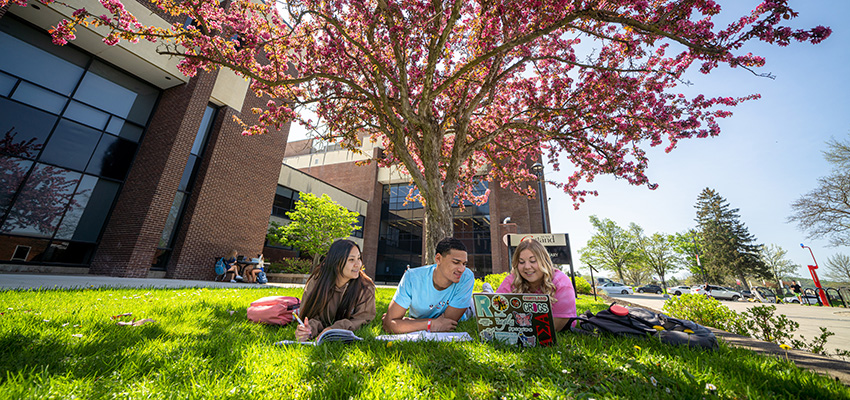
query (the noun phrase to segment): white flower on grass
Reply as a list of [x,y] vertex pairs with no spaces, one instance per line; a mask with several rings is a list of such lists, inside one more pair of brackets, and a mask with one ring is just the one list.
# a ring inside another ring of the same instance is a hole
[[705,388],[706,390],[715,391],[717,390],[716,386],[710,383],[706,383]]
[[654,377],[650,377],[650,382],[651,382],[653,386],[657,387],[657,381]]
[[81,338],[84,336],[81,334],[73,334],[70,336],[77,338]]
[[50,320],[48,319],[43,319],[44,322],[50,322]]
[[560,371],[565,374],[568,372],[566,369],[564,369]]
[[669,388],[665,388],[665,390],[668,394],[671,393],[671,389]]

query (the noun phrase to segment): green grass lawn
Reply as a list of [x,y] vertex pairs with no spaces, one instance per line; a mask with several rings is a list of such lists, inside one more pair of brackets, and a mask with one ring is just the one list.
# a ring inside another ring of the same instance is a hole
[[[244,399],[287,398],[339,399],[358,398],[478,398],[482,399],[545,398],[672,398],[831,399],[850,398],[850,391],[838,382],[798,368],[786,361],[724,346],[715,352],[667,346],[651,340],[559,334],[557,346],[524,350],[490,343],[387,343],[368,339],[382,333],[379,320],[357,332],[365,341],[348,345],[332,343],[321,346],[273,346],[276,341],[293,338],[294,326],[278,327],[253,324],[246,319],[245,310],[251,301],[267,295],[301,295],[302,289],[259,288],[255,289],[103,289],[60,291],[0,291],[0,398],[221,398]],[[604,309],[606,305],[584,296],[578,303],[579,312]],[[386,310],[394,290],[378,289],[378,316]],[[134,319],[155,319],[141,326],[119,326],[116,322]],[[458,326],[476,337],[476,326],[471,320]],[[113,320],[112,316],[129,312],[134,315]]]

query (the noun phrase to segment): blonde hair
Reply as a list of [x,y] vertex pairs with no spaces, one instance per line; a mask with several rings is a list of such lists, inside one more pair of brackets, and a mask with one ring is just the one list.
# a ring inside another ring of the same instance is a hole
[[552,303],[558,302],[555,296],[556,290],[553,279],[554,269],[552,261],[545,247],[537,241],[533,239],[526,239],[519,244],[513,254],[511,262],[511,272],[514,276],[514,280],[511,286],[514,293],[531,293],[531,284],[518,272],[519,256],[525,250],[530,250],[536,259],[543,276],[540,288],[542,293],[548,295]]
[[238,253],[237,250],[234,249],[229,252],[227,257],[228,259],[236,257]]

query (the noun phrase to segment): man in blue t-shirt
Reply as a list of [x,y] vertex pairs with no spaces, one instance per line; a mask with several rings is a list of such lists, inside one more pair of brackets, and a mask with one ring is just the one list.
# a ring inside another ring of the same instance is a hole
[[[383,317],[383,329],[392,333],[404,333],[422,330],[441,332],[454,330],[458,322],[463,316],[470,304],[474,283],[473,273],[466,268],[468,262],[467,249],[463,243],[453,238],[445,238],[437,244],[435,259],[437,263],[407,270],[402,278],[387,312]],[[409,310],[409,317],[404,316]]]

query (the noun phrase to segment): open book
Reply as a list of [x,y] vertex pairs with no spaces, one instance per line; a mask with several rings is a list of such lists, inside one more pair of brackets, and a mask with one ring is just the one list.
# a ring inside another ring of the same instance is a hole
[[391,341],[444,341],[448,342],[465,341],[471,341],[472,337],[466,332],[430,332],[423,330],[403,334],[381,335],[374,338],[378,340]]
[[303,342],[287,340],[276,342],[275,345],[285,345],[292,344],[311,345],[315,346],[327,342],[337,342],[350,343],[356,341],[362,341],[363,339],[357,336],[351,331],[344,329],[328,329],[322,333],[313,341]]

